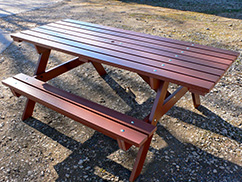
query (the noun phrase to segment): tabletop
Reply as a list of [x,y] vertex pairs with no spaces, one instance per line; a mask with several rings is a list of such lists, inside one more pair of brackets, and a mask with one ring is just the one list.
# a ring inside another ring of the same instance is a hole
[[38,46],[63,52],[91,61],[102,63],[131,71],[157,79],[177,84],[186,87],[192,92],[203,95],[209,92],[224,74],[231,65],[238,57],[239,53],[232,51],[176,40],[131,31],[73,20],[67,19],[41,26],[30,30],[26,30],[18,33],[10,35],[16,41],[25,41]]

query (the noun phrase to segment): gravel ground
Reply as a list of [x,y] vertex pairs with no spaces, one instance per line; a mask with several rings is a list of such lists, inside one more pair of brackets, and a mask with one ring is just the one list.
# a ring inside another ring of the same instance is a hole
[[[35,109],[33,117],[24,121],[20,120],[24,107],[25,97],[15,98],[7,87],[0,84],[0,148],[0,181],[127,181],[137,152],[136,148],[132,147],[128,152],[124,152],[118,148],[117,142],[74,121],[38,104]],[[142,174],[137,181],[230,181],[239,182],[242,178],[242,68],[241,57],[239,57],[212,91],[204,97],[201,98],[202,104],[196,111],[193,106],[189,92],[159,121],[158,127],[151,144]],[[69,18],[111,26],[125,29],[213,46],[242,52],[242,28],[241,11],[235,9],[241,7],[241,1],[217,1],[213,5],[211,1],[164,1],[162,5],[159,1],[136,1],[75,0],[65,1],[45,8],[6,17],[0,19],[0,28],[7,32],[16,32],[59,20]],[[108,74],[104,79],[100,78],[91,64],[86,64],[50,81],[49,83],[118,111],[141,119],[149,113],[155,94],[136,74],[106,66]],[[37,62],[38,56],[33,46],[26,43],[14,43],[0,55],[0,80],[21,72],[32,76]],[[71,56],[53,51],[48,66],[49,68],[71,58]],[[171,84],[169,89],[173,91],[177,86]]]

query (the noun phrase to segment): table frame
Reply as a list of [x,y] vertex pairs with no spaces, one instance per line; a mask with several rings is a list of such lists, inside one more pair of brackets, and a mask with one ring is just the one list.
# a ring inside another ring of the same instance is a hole
[[[150,123],[155,126],[156,126],[160,118],[175,105],[176,102],[185,95],[188,90],[188,88],[181,86],[174,92],[171,94],[168,90],[169,82],[160,80],[154,78],[139,74],[143,80],[149,84],[151,88],[157,92],[150,114],[144,118],[144,121]],[[46,67],[48,62],[51,50],[49,49],[38,46],[35,46],[37,53],[39,54],[39,58],[35,72],[34,77],[45,82],[58,76],[70,70],[87,62],[91,62],[95,69],[96,69],[100,76],[103,76],[107,74],[104,68],[101,63],[90,61],[83,59],[77,57],[64,63],[54,67],[46,71]],[[22,121],[32,116],[33,110],[34,110],[35,102],[31,101],[32,100],[27,99],[25,108],[22,117]],[[195,109],[200,105],[200,98],[198,94],[192,93],[192,97]]]
[[[210,91],[223,75],[229,67],[237,58],[239,54],[232,51],[225,50],[164,38],[110,27],[72,20],[63,20],[58,22],[36,28],[32,30],[28,30],[12,35],[13,39],[18,42],[25,41],[35,45],[36,50],[39,55],[37,66],[33,77],[44,82],[46,82],[85,63],[91,62],[99,75],[103,77],[107,74],[102,64],[105,64],[137,73],[156,93],[156,96],[150,114],[143,119],[141,123],[154,128],[145,139],[148,139],[143,143],[139,143],[138,147],[140,147],[129,181],[134,181],[141,172],[151,141],[154,132],[157,124],[161,117],[171,109],[188,91],[191,92],[194,107],[197,108],[201,104],[200,95],[204,95]],[[69,54],[77,57],[52,68],[46,71],[46,68],[49,58],[52,49]],[[36,102],[27,98],[25,108],[22,116],[22,120],[29,118],[33,113]],[[120,136],[117,139],[119,147],[124,150],[128,150],[132,145],[128,139]],[[181,86],[171,94],[168,90],[169,83],[174,83]],[[20,94],[12,90],[14,95],[20,96]],[[132,136],[135,131],[132,130]],[[100,129],[103,126],[99,125]],[[105,131],[104,134],[109,132]]]

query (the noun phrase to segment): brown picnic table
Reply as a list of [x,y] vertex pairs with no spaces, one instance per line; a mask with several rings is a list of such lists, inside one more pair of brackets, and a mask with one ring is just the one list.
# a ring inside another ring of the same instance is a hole
[[[239,53],[231,51],[165,38],[99,25],[68,19],[52,23],[11,35],[14,40],[19,42],[24,41],[34,44],[39,55],[39,61],[33,77],[21,73],[7,79],[2,82],[9,87],[15,96],[23,95],[27,97],[27,101],[22,119],[24,120],[32,116],[33,110],[36,102],[40,103],[81,123],[117,140],[120,148],[124,150],[128,150],[133,145],[140,148],[130,177],[130,181],[134,181],[139,175],[141,171],[158,121],[187,91],[191,92],[195,108],[200,105],[200,100],[199,95],[204,95],[210,91],[220,79],[226,71],[237,58]],[[101,76],[107,74],[102,64],[109,65],[134,72],[143,78],[157,93],[151,112],[143,121],[123,114],[67,92],[47,84],[46,81],[56,77],[78,66],[87,62],[91,62]],[[77,57],[46,71],[46,67],[51,50],[57,50]],[[169,82],[180,86],[174,93],[170,93],[168,89]]]

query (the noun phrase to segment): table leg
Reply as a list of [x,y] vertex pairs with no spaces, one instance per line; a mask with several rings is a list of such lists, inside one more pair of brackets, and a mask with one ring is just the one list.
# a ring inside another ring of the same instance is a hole
[[120,139],[117,139],[118,144],[120,149],[125,150],[123,151],[127,151],[132,145]]
[[102,63],[92,62],[91,62],[101,77],[102,76],[103,76],[107,74],[104,68],[101,64]]
[[132,182],[138,177],[142,170],[144,162],[145,162],[146,156],[153,136],[154,135],[150,136],[146,142],[141,146],[138,152],[132,172],[130,177],[129,180],[130,181]]
[[157,91],[157,94],[154,102],[153,105],[149,118],[149,122],[153,125],[156,125],[161,116],[160,116],[159,112],[160,113],[163,106],[164,101],[167,94],[167,90],[168,88],[169,82],[162,81]]
[[188,88],[180,86],[174,93],[170,94],[167,89],[168,89],[168,86],[169,82],[165,82],[163,81],[157,91],[157,93],[151,112],[149,118],[149,122],[153,125],[157,125],[158,120],[168,111],[172,108],[177,101],[188,91]]
[[47,49],[39,47],[36,46],[36,49],[39,54],[39,58],[37,66],[37,69],[35,71],[35,75],[37,75],[45,72],[45,71],[49,57],[50,53],[51,50],[49,49]]
[[200,96],[198,94],[192,93],[192,97],[194,106],[196,109],[199,105],[200,107],[201,102],[200,101]]
[[[35,71],[35,75],[37,75],[45,72],[45,71],[49,57],[50,53],[51,50],[36,46],[36,49],[39,54],[39,58],[36,70]],[[24,111],[22,116],[22,120],[26,120],[28,118],[32,116],[35,104],[35,102],[29,99],[27,99]]]
[[144,75],[138,74],[145,82],[149,84],[152,89],[156,91],[158,90],[160,84],[160,80],[150,77]]

